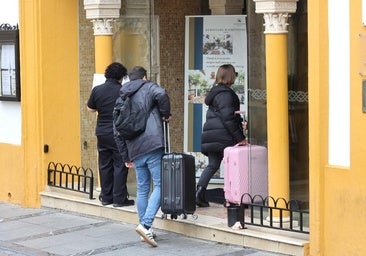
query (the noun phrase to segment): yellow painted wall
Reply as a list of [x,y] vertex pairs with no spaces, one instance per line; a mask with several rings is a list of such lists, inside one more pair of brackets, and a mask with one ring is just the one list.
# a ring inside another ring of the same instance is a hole
[[[44,190],[47,180],[46,166],[50,161],[66,163],[80,166],[80,123],[78,45],[78,1],[70,0],[43,0],[35,1],[19,0],[20,20],[19,26],[20,34],[21,97],[22,135],[22,146],[14,146],[0,143],[0,201],[10,201],[28,207],[40,207],[39,193]],[[42,149],[44,144],[49,144],[49,153],[45,154]]]
[[44,136],[42,144],[49,144],[50,153],[44,154],[46,164],[51,161],[80,165],[80,102],[79,75],[78,8],[78,1],[72,0],[42,0],[42,6],[40,11],[41,21],[41,31],[39,35],[42,47],[40,48],[41,60],[40,66],[41,72],[42,89],[43,132]]
[[22,147],[18,146],[0,143],[0,201],[8,202],[13,203],[20,204],[24,194],[23,183],[24,182],[23,175],[24,177],[23,154]]
[[365,155],[366,149],[365,140],[366,114],[362,113],[362,78],[366,78],[359,75],[359,59],[360,55],[359,34],[366,33],[366,28],[361,25],[361,0],[351,1],[350,15],[351,19],[350,27],[351,61],[350,73],[351,77],[350,85],[351,107],[350,119],[351,139],[350,143],[351,149],[351,165],[348,170],[327,165],[328,153],[328,60],[328,24],[328,16],[327,1],[308,0],[309,28],[309,122],[310,168],[310,255],[366,255],[366,247],[364,233],[366,229],[366,170],[366,159]]

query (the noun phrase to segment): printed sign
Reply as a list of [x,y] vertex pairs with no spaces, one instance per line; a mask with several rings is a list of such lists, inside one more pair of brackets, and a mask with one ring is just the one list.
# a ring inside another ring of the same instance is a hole
[[[185,56],[185,117],[184,151],[195,156],[197,176],[199,176],[203,169],[207,164],[207,159],[201,152],[201,138],[203,123],[204,125],[207,107],[204,103],[205,96],[214,84],[217,69],[224,64],[232,64],[235,68],[238,76],[232,88],[238,95],[241,102],[241,111],[247,114],[247,35],[246,16],[242,15],[221,15],[217,16],[212,15],[208,16],[186,16]],[[220,170],[214,178],[222,178]]]

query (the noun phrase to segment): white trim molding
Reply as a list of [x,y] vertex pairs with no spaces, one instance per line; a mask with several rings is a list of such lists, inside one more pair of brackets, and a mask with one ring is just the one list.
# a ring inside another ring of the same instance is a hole
[[362,22],[363,26],[366,26],[366,0],[362,0]]
[[113,18],[119,18],[120,14],[121,2],[121,0],[84,0],[84,8],[86,12],[86,18],[89,19],[94,19]]
[[328,165],[350,168],[350,93],[351,87],[350,62],[351,58],[350,49],[350,18],[350,0],[344,0],[340,1],[328,1],[328,33],[329,51],[328,55],[329,71],[329,112],[328,141]]

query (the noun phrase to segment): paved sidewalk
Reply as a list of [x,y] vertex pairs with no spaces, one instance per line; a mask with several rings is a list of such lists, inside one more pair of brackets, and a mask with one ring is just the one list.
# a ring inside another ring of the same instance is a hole
[[56,209],[44,208],[37,209],[25,208],[15,205],[0,202],[0,255],[12,256],[55,255],[53,256],[70,255],[78,256],[85,255],[113,256],[112,255],[137,256],[203,256],[239,256],[243,255],[256,256],[276,256],[284,254],[275,254],[253,249],[201,240],[170,232],[153,229],[157,236],[158,247],[154,248],[141,240],[135,230],[135,225],[106,219],[77,214]]

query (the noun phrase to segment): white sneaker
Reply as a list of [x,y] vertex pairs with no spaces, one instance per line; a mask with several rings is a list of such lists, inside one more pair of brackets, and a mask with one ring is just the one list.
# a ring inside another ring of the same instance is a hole
[[151,227],[148,231],[143,225],[139,224],[136,229],[136,231],[142,238],[143,236],[144,241],[150,244],[151,246],[156,247],[157,247],[157,244],[155,240],[154,239],[153,234],[151,230]]
[[[151,229],[150,227],[149,232],[150,230],[153,235],[154,240],[157,236],[155,232],[154,234],[152,227]],[[140,236],[140,238],[141,242],[145,242],[145,241],[144,237]]]

